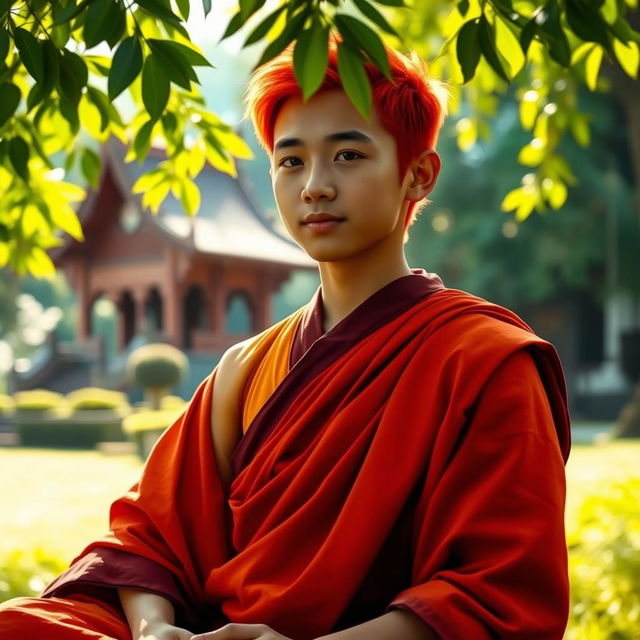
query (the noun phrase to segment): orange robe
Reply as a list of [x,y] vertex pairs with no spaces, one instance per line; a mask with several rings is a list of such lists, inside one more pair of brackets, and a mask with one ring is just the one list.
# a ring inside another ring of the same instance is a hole
[[65,573],[49,586],[43,599],[21,599],[0,605],[0,639],[13,638],[18,629],[31,639],[129,638],[128,629],[117,601],[116,587],[137,587],[161,594],[175,602],[178,622],[193,631],[210,630],[228,621],[266,624],[294,640],[309,640],[400,608],[416,613],[442,640],[561,640],[567,622],[569,601],[564,516],[565,484],[564,468],[571,445],[563,373],[555,351],[512,312],[461,291],[444,288],[438,276],[417,270],[379,290],[327,334],[322,335],[320,290],[309,305],[253,339],[245,349],[249,370],[242,405],[244,435],[233,455],[234,478],[228,491],[217,474],[210,420],[216,369],[200,386],[183,416],[167,430],[152,452],[138,484],[112,505],[110,534],[88,546]]

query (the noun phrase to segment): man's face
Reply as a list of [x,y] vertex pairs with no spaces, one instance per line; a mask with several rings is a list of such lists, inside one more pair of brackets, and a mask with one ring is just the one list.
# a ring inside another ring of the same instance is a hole
[[[280,214],[293,239],[313,258],[319,261],[334,261],[348,259],[373,249],[382,243],[402,245],[404,230],[404,215],[408,202],[405,198],[408,178],[401,183],[398,173],[396,143],[391,134],[383,128],[374,110],[369,122],[362,117],[340,89],[318,93],[306,103],[297,98],[290,98],[283,106],[275,122],[271,173],[273,190]],[[310,214],[325,214],[336,217],[337,221],[322,222],[319,215],[315,223],[307,221]]]

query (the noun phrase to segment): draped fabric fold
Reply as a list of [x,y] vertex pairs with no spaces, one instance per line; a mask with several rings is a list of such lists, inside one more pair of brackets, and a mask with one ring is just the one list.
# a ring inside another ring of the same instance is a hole
[[[210,423],[212,396],[217,370],[202,383],[182,417],[163,435],[147,462],[139,484],[111,507],[111,534],[87,546],[74,565],[112,549],[159,567],[154,592],[166,593],[193,627],[206,628],[222,620],[265,624],[296,640],[309,640],[396,607],[412,610],[444,639],[560,640],[568,614],[568,586],[563,524],[564,468],[571,447],[563,374],[555,350],[512,312],[463,292],[445,288],[417,273],[388,288],[386,295],[409,284],[415,299],[396,296],[395,308],[354,338],[340,339],[355,326],[348,321],[307,345],[293,368],[280,368],[282,380],[260,386],[259,365],[289,359],[291,340],[277,340],[301,321],[302,310],[258,337],[263,348],[255,350],[244,398],[253,408],[245,413],[245,434],[234,454],[235,477],[227,491],[217,475]],[[55,598],[100,580],[100,571],[72,574],[73,566],[44,595]],[[131,570],[129,587],[149,584],[149,569],[139,563],[139,577]],[[105,589],[121,586],[122,574],[103,579]],[[383,585],[387,569],[395,566],[392,577]]]

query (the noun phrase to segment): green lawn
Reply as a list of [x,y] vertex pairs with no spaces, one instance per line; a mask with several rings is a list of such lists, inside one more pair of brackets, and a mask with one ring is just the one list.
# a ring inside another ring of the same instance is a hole
[[[12,550],[40,547],[68,561],[88,542],[107,529],[109,503],[125,491],[138,478],[142,464],[133,456],[107,456],[92,452],[87,452],[0,448],[0,479],[4,490],[0,494],[0,557]],[[567,529],[571,530],[577,508],[585,496],[599,490],[607,481],[640,475],[640,440],[614,442],[597,446],[574,445],[567,468],[568,495],[567,506]]]

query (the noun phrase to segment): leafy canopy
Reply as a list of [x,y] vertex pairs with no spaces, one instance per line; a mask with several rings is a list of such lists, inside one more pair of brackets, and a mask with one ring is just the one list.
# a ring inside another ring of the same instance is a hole
[[[189,0],[0,0],[0,268],[8,265],[21,274],[51,276],[55,269],[46,251],[60,242],[61,231],[81,241],[82,229],[73,205],[84,200],[86,190],[63,180],[66,173],[78,166],[89,186],[96,187],[102,162],[94,146],[112,136],[131,146],[127,159],[144,159],[153,143],[165,146],[167,158],[138,180],[133,191],[142,194],[142,204],[157,213],[162,200],[172,191],[190,216],[200,208],[200,193],[194,180],[206,163],[235,176],[235,159],[252,156],[247,144],[229,126],[207,108],[198,88],[196,68],[210,65],[184,28],[192,7]],[[369,61],[389,73],[381,38],[391,38],[397,47],[410,43],[427,54],[441,48],[431,68],[451,80],[455,111],[470,106],[471,112],[457,122],[459,145],[468,149],[479,135],[489,136],[489,120],[496,110],[496,93],[515,85],[522,125],[533,133],[531,141],[521,150],[518,160],[532,169],[523,184],[507,194],[502,206],[523,221],[534,209],[561,208],[575,179],[570,167],[557,151],[559,140],[569,131],[583,146],[589,143],[588,116],[577,109],[577,93],[582,84],[595,90],[604,56],[614,60],[633,78],[638,73],[640,35],[626,19],[637,0],[548,0],[544,3],[521,0],[474,0],[419,2],[409,10],[401,0],[283,0],[267,5],[266,0],[239,0],[237,12],[231,17],[223,38],[247,30],[244,46],[263,42],[262,65],[294,41],[295,75],[307,99],[318,89],[326,69],[328,35],[332,29],[340,32],[339,67],[347,94],[364,115],[371,110],[371,90],[362,66]],[[114,100],[126,91],[137,112],[125,123]],[[205,15],[211,11],[212,0],[201,0]]]

